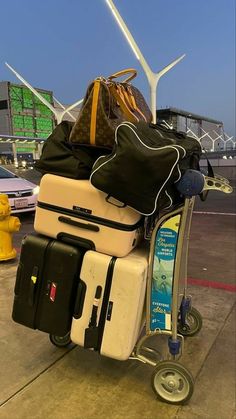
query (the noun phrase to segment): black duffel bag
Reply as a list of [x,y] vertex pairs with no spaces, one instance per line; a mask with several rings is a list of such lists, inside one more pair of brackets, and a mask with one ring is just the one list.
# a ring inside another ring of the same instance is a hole
[[199,169],[199,160],[202,152],[200,143],[196,139],[166,128],[158,124],[154,125],[141,122],[135,124],[128,122],[121,123],[116,131],[115,145],[111,154],[106,156],[101,156],[94,164],[90,179],[92,184],[100,190],[108,194],[108,201],[110,196],[131,207],[146,216],[152,215],[155,211],[169,207],[175,202],[181,199],[175,185],[187,168]]
[[92,167],[94,163],[101,154],[111,153],[110,151],[103,148],[95,147],[90,147],[79,145],[71,145],[68,141],[74,123],[69,121],[63,121],[55,127],[52,133],[45,142],[42,149],[42,153],[40,159],[35,164],[34,168],[42,174],[48,173],[75,179],[89,179]]

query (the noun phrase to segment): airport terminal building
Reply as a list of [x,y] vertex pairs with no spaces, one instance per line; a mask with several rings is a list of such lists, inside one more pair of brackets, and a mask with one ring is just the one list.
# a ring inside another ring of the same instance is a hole
[[[18,154],[22,155],[29,153],[35,160],[39,157],[44,140],[48,137],[55,127],[57,123],[54,113],[28,88],[24,85],[12,83],[8,81],[2,81],[0,84],[0,156],[8,156],[11,160],[15,160]],[[173,128],[180,132],[183,132],[198,139],[205,151],[210,152],[226,151],[235,149],[235,139],[227,135],[224,130],[223,122],[210,118],[172,107],[157,110],[157,120],[172,129]],[[63,107],[54,97],[52,91],[47,90],[40,88],[34,88],[56,109],[62,109]],[[66,114],[63,119],[72,120],[71,116],[76,118],[79,112],[79,107],[75,107],[70,113],[70,115]]]
[[165,122],[169,127],[174,129],[179,132],[184,132],[189,135],[193,136],[200,140],[202,147],[207,151],[218,151],[228,149],[233,149],[234,147],[233,141],[227,141],[227,135],[224,131],[224,127],[223,122],[204,116],[196,114],[183,110],[172,107],[164,109],[157,110],[157,118],[159,122]]

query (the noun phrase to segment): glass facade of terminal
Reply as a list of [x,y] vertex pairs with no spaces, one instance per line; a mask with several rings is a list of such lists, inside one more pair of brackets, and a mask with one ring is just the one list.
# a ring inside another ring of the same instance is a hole
[[[50,109],[41,102],[27,87],[7,82],[0,82],[0,133],[3,134],[35,138],[47,138],[55,127],[55,121],[54,116]],[[40,89],[36,89],[49,103],[53,105],[53,94],[52,92]]]

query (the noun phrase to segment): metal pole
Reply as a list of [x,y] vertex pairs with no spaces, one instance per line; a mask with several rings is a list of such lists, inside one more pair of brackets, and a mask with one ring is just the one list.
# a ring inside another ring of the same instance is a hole
[[36,145],[36,149],[37,151],[35,153],[35,159],[39,159],[42,153],[43,144],[45,143],[38,142]]
[[17,152],[16,148],[16,144],[14,141],[12,144],[13,161],[13,163],[16,164],[18,163]]

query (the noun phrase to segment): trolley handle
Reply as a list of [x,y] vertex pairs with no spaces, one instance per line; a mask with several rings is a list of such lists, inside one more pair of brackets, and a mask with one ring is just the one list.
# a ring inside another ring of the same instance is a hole
[[176,185],[178,190],[182,195],[186,197],[190,197],[198,195],[203,196],[204,200],[204,192],[211,190],[216,190],[225,193],[232,193],[233,189],[230,185],[229,181],[221,176],[216,175],[215,177],[205,176],[199,171],[191,169],[188,169],[181,178]]
[[227,194],[233,192],[233,188],[230,185],[228,180],[220,176],[218,178],[217,174],[214,178],[208,176],[204,176],[205,183],[204,184],[204,189],[202,190],[217,190]]

